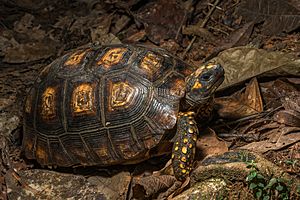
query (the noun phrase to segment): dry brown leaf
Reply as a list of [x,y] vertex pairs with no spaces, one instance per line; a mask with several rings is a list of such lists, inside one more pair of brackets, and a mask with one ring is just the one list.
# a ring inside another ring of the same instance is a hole
[[213,58],[210,62],[214,62],[219,63],[224,67],[225,73],[225,79],[221,86],[217,89],[220,90],[239,84],[253,77],[257,77],[258,78],[263,77],[286,76],[290,75],[295,76],[300,76],[300,59],[296,55],[287,53],[279,52],[269,52],[261,49],[246,47],[236,47],[224,51],[220,53],[217,57]]
[[214,43],[217,42],[217,38],[208,30],[202,27],[200,27],[200,24],[195,24],[197,25],[191,25],[182,28],[182,33],[186,35],[195,35],[205,39],[206,41]]
[[212,129],[208,128],[205,131],[200,133],[200,136],[198,140],[197,141],[197,150],[201,155],[201,157],[205,157],[209,155],[215,155],[223,153],[228,151],[228,148],[225,142],[221,140],[219,140],[216,134]]
[[300,127],[300,112],[298,112],[294,110],[284,110],[277,112],[274,116],[274,120],[278,122],[279,123],[284,124],[288,126],[291,126]]
[[134,178],[132,184],[132,198],[130,199],[144,199],[148,198],[152,199],[156,197],[162,193],[166,192],[171,188],[175,186],[178,188],[179,184],[175,184],[177,181],[175,177],[174,176],[166,175],[157,176],[151,175],[153,176],[149,176],[140,178]]
[[242,15],[245,20],[250,21],[254,21],[259,23],[264,21],[262,32],[269,35],[275,35],[284,31],[289,32],[294,30],[300,27],[300,10],[295,7],[286,0],[243,0],[238,10],[238,14]]
[[248,42],[253,30],[254,24],[253,22],[251,22],[244,24],[243,27],[232,32],[230,35],[220,42],[218,44],[211,54],[205,59],[208,60],[216,56],[219,52],[224,50],[227,49],[238,46],[243,46],[248,44]]
[[140,30],[142,31],[137,32],[125,39],[126,42],[133,43],[137,42],[143,39],[146,35],[146,34],[145,30]]
[[180,6],[176,1],[172,0],[167,1],[163,0],[160,0],[156,2],[152,1],[145,6],[137,16],[140,21],[144,24],[145,30],[149,39],[153,42],[157,44],[164,40],[169,39],[173,39],[177,36],[178,31],[183,23],[185,12],[184,14],[184,9],[180,7]]
[[118,33],[122,30],[128,25],[131,20],[131,18],[126,15],[121,15],[123,16],[118,16],[114,26],[113,26],[111,31],[113,34],[117,34]]
[[41,59],[45,59],[55,55],[57,46],[58,44],[54,41],[50,40],[52,41],[45,41],[41,42],[29,43],[22,44],[12,47],[7,48],[5,52],[5,56],[3,60],[4,62],[11,63],[23,63],[40,60]]
[[257,142],[253,142],[244,146],[243,146],[238,149],[246,149],[252,151],[263,153],[264,153],[271,150],[278,150],[284,148],[300,141],[300,128],[298,127],[284,127],[278,129],[277,134],[271,136],[269,140],[266,140]]
[[219,115],[224,118],[232,118],[232,119],[245,117],[248,116],[259,113],[263,111],[263,106],[262,99],[259,88],[258,83],[256,78],[253,78],[248,85],[247,85],[244,93],[240,92],[237,93],[229,97],[227,97],[215,98],[216,106],[219,107],[218,112]]

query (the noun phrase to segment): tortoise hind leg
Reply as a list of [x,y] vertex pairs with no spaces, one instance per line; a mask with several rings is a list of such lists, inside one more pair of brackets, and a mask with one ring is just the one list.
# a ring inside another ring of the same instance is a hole
[[198,133],[198,129],[196,123],[194,119],[195,113],[193,112],[180,112],[178,118],[177,127],[177,131],[175,137],[172,153],[172,165],[174,172],[176,178],[181,181],[185,180],[187,176],[189,176],[193,162],[195,154],[196,148],[196,144]]

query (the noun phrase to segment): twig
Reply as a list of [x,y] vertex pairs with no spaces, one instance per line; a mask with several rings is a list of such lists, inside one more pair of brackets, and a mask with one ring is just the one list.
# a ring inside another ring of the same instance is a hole
[[221,30],[221,29],[210,26],[208,26],[208,28],[222,33],[228,36],[230,34],[225,31]]
[[[215,9],[218,4],[220,0],[216,0],[214,4],[213,5],[213,6],[209,11],[202,23],[201,22],[200,28],[204,28],[204,27],[208,21],[211,15]],[[187,52],[188,52],[195,41],[197,37],[198,36],[194,36],[191,41],[187,48],[185,50],[183,54],[182,58],[183,60],[186,56]]]

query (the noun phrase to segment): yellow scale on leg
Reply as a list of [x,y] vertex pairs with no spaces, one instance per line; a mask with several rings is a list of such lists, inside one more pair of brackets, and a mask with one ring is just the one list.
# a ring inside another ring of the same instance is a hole
[[172,154],[172,164],[176,178],[179,180],[185,180],[186,178],[189,174],[192,167],[193,162],[195,154],[197,137],[198,133],[198,129],[196,123],[194,119],[195,113],[193,112],[186,112],[184,113],[179,113],[178,119],[177,132],[176,132],[174,144]]

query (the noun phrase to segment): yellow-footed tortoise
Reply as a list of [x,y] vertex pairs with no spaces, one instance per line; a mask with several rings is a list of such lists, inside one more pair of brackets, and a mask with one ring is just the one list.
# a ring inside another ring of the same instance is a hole
[[127,45],[112,45],[110,46],[92,47],[81,49],[57,59],[43,70],[27,96],[25,104],[23,145],[26,157],[30,159],[36,159],[41,165],[54,166],[106,166],[120,164],[138,163],[150,157],[149,151],[171,137],[174,143],[172,155],[174,172],[177,179],[184,180],[190,172],[195,153],[195,149],[198,132],[194,116],[199,115],[200,119],[206,119],[211,110],[213,92],[222,82],[224,78],[223,68],[217,64],[207,64],[196,68],[189,65],[162,49],[152,49],[148,47]]

